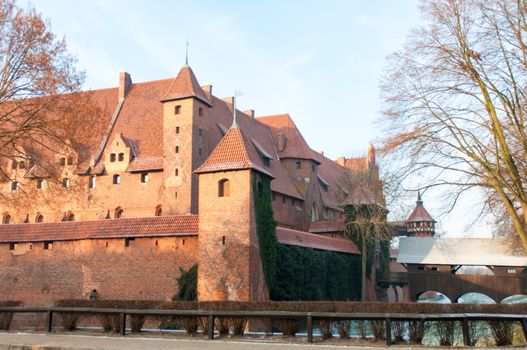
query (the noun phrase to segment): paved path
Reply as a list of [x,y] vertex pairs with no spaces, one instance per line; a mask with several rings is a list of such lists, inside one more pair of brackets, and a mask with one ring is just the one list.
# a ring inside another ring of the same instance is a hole
[[[383,346],[337,346],[318,344],[282,344],[259,341],[214,340],[161,338],[143,337],[124,337],[126,338],[106,336],[51,334],[25,333],[0,333],[0,350],[8,349],[13,350],[119,350],[123,349],[130,350],[192,350],[199,349],[222,350],[305,350],[313,349],[334,350],[356,349],[367,350],[379,350]],[[438,348],[410,346],[393,346],[392,349],[438,349]],[[507,349],[503,347],[499,350]]]

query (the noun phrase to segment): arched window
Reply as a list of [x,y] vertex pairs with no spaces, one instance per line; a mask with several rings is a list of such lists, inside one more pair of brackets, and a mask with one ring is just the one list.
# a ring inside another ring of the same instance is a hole
[[2,224],[10,224],[11,222],[11,217],[8,213],[4,213],[2,217]]
[[318,210],[315,203],[313,203],[311,213],[311,221],[313,222],[318,220],[319,218]]
[[90,176],[88,185],[89,189],[94,189],[96,186],[96,177],[97,176],[94,175]]
[[70,184],[70,180],[68,178],[64,178],[62,182],[62,186],[65,188],[69,188]]
[[223,179],[218,182],[218,196],[221,197],[229,197],[230,195],[230,184],[228,179]]
[[35,218],[35,222],[38,223],[42,223],[44,220],[44,218],[42,214],[41,213],[37,213],[36,217]]
[[155,212],[155,216],[162,216],[162,206],[160,205],[159,204],[156,208]]
[[113,184],[120,184],[121,181],[120,176],[121,175],[114,175],[113,178]]
[[119,218],[123,218],[124,216],[124,210],[120,207],[119,207],[115,209],[114,218],[119,219]]
[[67,212],[64,217],[63,221],[75,221],[75,217],[74,212],[73,214],[70,210],[70,212]]

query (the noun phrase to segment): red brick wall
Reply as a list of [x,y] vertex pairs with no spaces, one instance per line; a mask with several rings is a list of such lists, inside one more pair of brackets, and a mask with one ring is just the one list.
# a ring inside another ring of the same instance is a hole
[[15,250],[10,250],[9,244],[0,244],[0,300],[21,300],[26,305],[51,305],[54,300],[69,298],[87,298],[90,291],[95,288],[102,299],[119,299],[170,300],[177,290],[176,278],[180,275],[179,267],[187,269],[197,262],[197,236],[179,237],[137,238],[125,247],[125,239],[93,240],[54,242],[51,249],[44,250],[43,243],[31,243],[18,244]]

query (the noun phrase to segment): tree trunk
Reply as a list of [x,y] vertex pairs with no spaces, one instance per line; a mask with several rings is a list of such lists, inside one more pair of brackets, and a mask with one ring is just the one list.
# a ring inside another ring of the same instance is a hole
[[361,276],[361,298],[362,302],[367,300],[366,291],[366,279],[367,267],[367,248],[366,241],[363,236],[362,240],[361,261],[361,271],[362,269]]

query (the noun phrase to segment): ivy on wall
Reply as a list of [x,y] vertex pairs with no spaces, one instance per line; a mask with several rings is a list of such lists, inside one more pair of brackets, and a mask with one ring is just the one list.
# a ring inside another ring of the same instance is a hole
[[185,270],[180,267],[180,276],[177,280],[178,286],[178,292],[172,297],[173,301],[197,301],[197,282],[198,264],[194,264],[189,270]]

